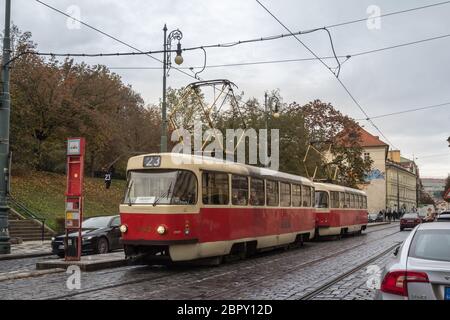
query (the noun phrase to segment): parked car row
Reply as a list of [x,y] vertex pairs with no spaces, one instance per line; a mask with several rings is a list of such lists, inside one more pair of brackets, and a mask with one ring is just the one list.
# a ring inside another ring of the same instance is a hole
[[382,272],[382,280],[380,289],[377,292],[377,298],[385,300],[450,300],[450,210],[442,213],[436,218],[436,222],[428,223],[423,223],[419,215],[410,213],[404,215],[401,220],[400,225],[400,229],[413,228],[406,240],[395,250],[393,259],[385,266]]
[[368,221],[369,223],[374,222],[382,222],[384,218],[382,214],[378,213],[379,214],[375,213],[371,213],[369,214],[368,215]]

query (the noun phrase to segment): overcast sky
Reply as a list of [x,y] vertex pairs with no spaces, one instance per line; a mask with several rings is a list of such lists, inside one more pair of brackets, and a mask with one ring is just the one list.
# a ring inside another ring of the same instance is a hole
[[[182,47],[221,43],[286,33],[285,29],[253,0],[176,0],[154,1],[134,0],[122,1],[104,0],[90,1],[42,0],[68,14],[80,14],[80,19],[142,50],[161,50],[163,40],[162,28],[165,22],[170,30],[179,28],[183,33]],[[374,116],[409,109],[450,102],[450,37],[433,41],[352,58],[342,66],[340,78],[370,116]],[[310,61],[206,69],[200,76],[204,79],[226,78],[234,82],[247,98],[256,97],[262,101],[265,90],[279,89],[285,103],[295,101],[302,104],[315,99],[332,103],[339,110],[358,120],[365,117],[336,79],[318,60]],[[446,141],[450,134],[450,106],[382,118],[373,121],[406,158],[417,157],[422,176],[445,177],[450,171],[450,149]],[[368,28],[366,21],[330,29],[337,54],[346,55],[442,35],[450,34],[450,4],[382,18],[380,28]],[[93,53],[131,51],[127,47],[84,26],[78,28],[68,19],[33,0],[12,0],[12,21],[23,31],[31,31],[40,51]],[[367,8],[372,5],[379,6],[381,14],[435,3],[440,0],[379,0],[317,0],[313,1],[287,0],[260,0],[293,32],[368,17]],[[207,65],[286,59],[308,58],[312,55],[290,36],[286,39],[247,44],[233,47],[207,50]],[[122,78],[144,97],[146,104],[157,104],[162,94],[162,70],[132,70],[114,69]],[[159,63],[145,56],[84,59],[88,63],[102,63],[110,67],[161,67]],[[300,37],[319,56],[331,56],[329,39],[325,33],[318,32]],[[192,82],[192,78],[172,70],[167,85],[177,88]],[[199,51],[185,52],[183,67],[203,65],[203,53]],[[364,128],[375,135],[380,135],[368,122],[360,121]],[[4,8],[0,11],[3,25]]]

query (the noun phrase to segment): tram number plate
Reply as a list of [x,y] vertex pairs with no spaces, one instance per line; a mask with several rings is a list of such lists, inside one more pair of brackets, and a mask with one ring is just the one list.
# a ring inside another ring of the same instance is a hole
[[143,166],[146,167],[160,167],[161,163],[161,157],[159,156],[146,156],[144,157]]
[[446,287],[445,290],[445,295],[444,300],[450,300],[450,287]]

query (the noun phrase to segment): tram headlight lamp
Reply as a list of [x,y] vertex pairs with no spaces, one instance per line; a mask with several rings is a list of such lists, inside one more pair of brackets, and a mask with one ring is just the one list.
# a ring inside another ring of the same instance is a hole
[[158,226],[156,230],[158,234],[162,235],[166,233],[166,227],[162,225]]
[[119,227],[119,229],[122,233],[126,233],[128,229],[127,225],[123,224]]

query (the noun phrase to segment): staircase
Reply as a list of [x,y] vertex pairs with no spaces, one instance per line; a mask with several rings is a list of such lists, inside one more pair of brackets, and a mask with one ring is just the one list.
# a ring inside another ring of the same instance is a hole
[[38,216],[27,208],[21,203],[12,197],[10,197],[9,223],[9,233],[11,239],[15,239],[19,238],[23,241],[50,240],[53,235],[54,237],[55,232],[42,223],[43,219]]

